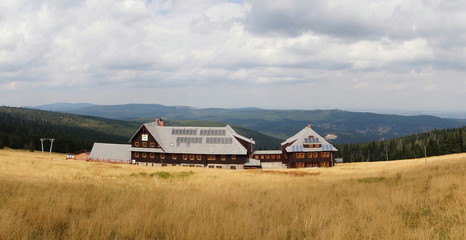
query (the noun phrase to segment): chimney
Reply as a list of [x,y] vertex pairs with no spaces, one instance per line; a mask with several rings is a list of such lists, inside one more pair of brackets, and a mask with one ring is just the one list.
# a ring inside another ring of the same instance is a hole
[[309,124],[308,123],[307,128],[311,128],[311,124]]
[[158,119],[158,118],[155,120],[156,126],[165,126],[165,124],[163,119]]

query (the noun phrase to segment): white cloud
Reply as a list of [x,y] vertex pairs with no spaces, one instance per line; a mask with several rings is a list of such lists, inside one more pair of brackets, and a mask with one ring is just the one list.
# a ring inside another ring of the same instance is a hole
[[[89,95],[89,89],[118,92],[129,102],[136,102],[132,99],[142,89],[155,92],[168,99],[154,98],[154,102],[167,103],[176,101],[168,94],[161,94],[166,89],[181,88],[177,92],[184,95],[191,89],[197,89],[198,93],[217,91],[238,100],[238,106],[245,105],[239,99],[246,99],[243,93],[251,93],[249,101],[258,103],[246,105],[268,107],[260,101],[271,102],[270,107],[296,106],[296,102],[305,102],[306,90],[324,97],[330,92],[334,93],[322,107],[343,108],[356,104],[361,108],[381,102],[382,107],[406,107],[405,102],[411,102],[416,108],[416,101],[409,101],[410,96],[422,96],[426,91],[437,95],[445,94],[466,100],[461,91],[464,87],[463,77],[466,66],[466,3],[459,1],[399,0],[385,1],[361,0],[353,1],[333,0],[329,1],[319,0],[270,1],[258,0],[239,2],[215,0],[126,0],[36,1],[0,1],[0,83],[2,96],[7,96],[6,92],[21,91],[46,91],[50,88],[59,91],[71,88],[79,92],[88,91],[87,99],[104,100]],[[187,103],[177,102],[181,106],[192,102],[202,106],[213,102],[207,98],[199,97]],[[276,97],[278,92],[292,97],[281,102],[269,100]],[[17,100],[5,97],[2,101],[22,102],[28,99]],[[233,105],[226,98],[217,104]],[[386,101],[395,95],[400,97],[399,101]],[[235,93],[225,93],[226,89],[235,89]]]

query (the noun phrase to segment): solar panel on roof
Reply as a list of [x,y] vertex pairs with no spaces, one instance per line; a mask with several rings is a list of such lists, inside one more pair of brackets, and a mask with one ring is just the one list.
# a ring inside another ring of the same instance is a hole
[[320,143],[320,139],[318,138],[304,138],[304,143]]
[[332,151],[333,150],[333,146],[330,144],[326,144],[322,145],[322,150],[325,151]]
[[292,152],[300,152],[304,151],[304,149],[302,145],[292,145]]
[[232,144],[233,142],[232,138],[224,137],[210,137],[206,138],[206,143],[209,144]]
[[177,137],[176,140],[177,145],[179,143],[202,143],[202,138],[198,137]]

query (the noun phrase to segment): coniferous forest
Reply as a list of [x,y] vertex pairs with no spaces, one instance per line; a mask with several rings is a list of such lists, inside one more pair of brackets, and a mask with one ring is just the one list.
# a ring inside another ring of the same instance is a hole
[[[113,120],[95,117],[91,117],[60,113],[29,109],[25,108],[0,107],[0,148],[7,147],[15,149],[41,150],[41,143],[40,138],[54,138],[53,147],[53,152],[69,153],[85,149],[90,150],[95,142],[122,143],[127,143],[129,138],[140,125],[132,122]],[[44,149],[48,151],[50,147],[50,141],[44,141]]]
[[388,140],[380,141],[374,141],[366,143],[354,144],[345,144],[337,145],[338,151],[337,156],[343,158],[345,162],[378,161],[419,158],[426,156],[434,156],[457,153],[461,153],[466,151],[466,146],[464,140],[466,137],[466,127],[452,129],[434,130],[426,132]]

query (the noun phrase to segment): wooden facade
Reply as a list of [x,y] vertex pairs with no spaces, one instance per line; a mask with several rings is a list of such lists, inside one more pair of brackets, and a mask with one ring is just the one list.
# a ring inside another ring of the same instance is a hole
[[[314,131],[311,128],[309,124],[308,126],[292,137],[283,142],[281,146],[281,150],[269,151],[258,151],[254,153],[254,158],[259,160],[263,163],[281,163],[288,168],[322,167],[334,167],[335,152],[337,149]],[[268,165],[273,167],[273,165],[268,164]],[[274,166],[279,166],[278,164]]]
[[333,167],[334,165],[334,153],[332,152],[303,152],[301,153],[293,153],[289,154],[289,157],[287,163],[286,163],[289,168],[293,168],[316,167]]
[[254,153],[253,158],[259,160],[264,163],[275,162],[280,162],[284,164],[289,168],[319,167],[334,167],[334,152],[312,152],[292,153],[288,153],[284,152],[283,154],[256,153]]
[[[206,151],[199,152],[199,146],[204,146],[210,144],[207,140],[208,136],[199,136],[201,127],[197,128],[192,127],[180,128],[179,129],[190,129],[182,134],[176,137],[180,137],[185,139],[195,137],[201,140],[201,144],[192,144],[191,148],[186,147],[190,144],[184,141],[180,143],[173,140],[165,139],[158,139],[153,135],[154,131],[162,131],[161,126],[165,132],[176,129],[159,124],[155,127],[152,126],[152,133],[148,126],[150,125],[143,125],[131,139],[131,158],[133,162],[140,163],[144,165],[176,166],[213,167],[225,166],[225,168],[236,169],[245,164],[248,158],[252,153],[254,145],[252,141],[248,141],[243,137],[234,135],[237,133],[227,133],[229,128],[219,130],[226,135],[222,138],[231,138],[231,142],[226,141],[222,144],[236,144],[238,149],[242,150],[239,154],[225,153],[210,151],[210,147],[205,147]],[[162,142],[171,146],[185,144],[177,152],[164,150]],[[217,143],[217,149],[221,144]],[[169,136],[174,139],[175,137]]]

